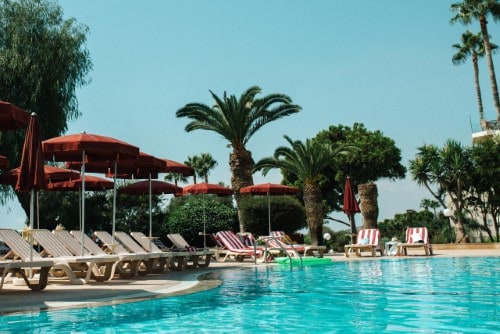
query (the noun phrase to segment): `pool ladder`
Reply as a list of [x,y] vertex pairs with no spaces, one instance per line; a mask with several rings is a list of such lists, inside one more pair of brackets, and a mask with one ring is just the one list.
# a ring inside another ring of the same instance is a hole
[[[267,263],[268,243],[271,239],[277,241],[277,244],[284,244],[283,239],[272,236],[267,236],[269,237],[265,237],[265,251],[266,257],[264,260],[265,263]],[[280,246],[279,249],[283,251],[287,256],[289,260],[290,266],[290,270],[292,270],[293,266],[292,256],[290,254],[288,249],[283,246]],[[284,245],[289,245],[292,249],[293,253],[299,258],[300,264],[300,269],[304,268],[303,267],[302,258],[300,254],[295,248],[292,244],[288,243]],[[273,249],[277,249],[274,246]]]

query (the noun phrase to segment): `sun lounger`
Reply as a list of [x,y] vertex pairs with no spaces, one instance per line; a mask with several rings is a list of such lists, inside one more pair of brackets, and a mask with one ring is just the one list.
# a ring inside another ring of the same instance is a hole
[[137,261],[137,274],[142,275],[148,274],[152,272],[152,255],[144,251],[139,253],[129,252],[126,248],[116,237],[114,241],[112,235],[106,231],[94,231],[94,235],[100,240],[105,250],[111,254],[128,256]]
[[[144,257],[140,255],[130,254],[111,254],[117,256],[118,256],[119,261],[116,267],[116,271],[121,278],[129,278],[134,276],[138,273],[140,265]],[[75,237],[80,243],[83,237],[84,245],[85,249],[91,254],[96,255],[110,255],[110,253],[106,253],[106,251],[99,247],[97,243],[88,236],[80,231],[76,230],[73,230],[69,233]]]
[[292,245],[294,250],[305,256],[312,256],[323,257],[324,253],[326,250],[326,246],[313,245],[301,244],[294,244],[290,237],[282,231],[272,231],[270,236],[277,238],[284,244],[288,246],[289,249]]
[[133,253],[140,254],[146,254],[150,256],[147,262],[148,272],[162,272],[169,266],[171,261],[173,257],[173,254],[169,252],[148,252],[140,245],[129,235],[122,231],[116,231],[115,236],[124,246],[128,251]]
[[230,231],[219,231],[214,235],[214,239],[221,245],[223,246],[224,257],[221,260],[222,254],[216,251],[216,260],[220,262],[224,262],[230,258],[234,258],[238,261],[242,261],[246,258],[250,258],[255,260],[263,255],[263,250],[259,249],[255,247],[249,247],[245,246],[234,232]]
[[429,239],[428,231],[426,227],[411,227],[406,230],[406,242],[398,244],[398,248],[397,255],[407,255],[407,249],[410,248],[410,249],[423,248],[426,256],[433,255],[433,251]]
[[77,277],[83,277],[85,283],[89,283],[91,279],[95,279],[97,281],[102,281],[109,280],[113,277],[115,266],[119,258],[115,256],[103,256],[87,254],[88,255],[76,255],[71,251],[71,247],[69,248],[65,246],[66,242],[48,230],[44,229],[39,229],[37,230],[32,230],[33,236],[35,240],[43,249],[40,254],[50,258],[64,258],[68,263]]
[[[0,229],[0,239],[9,247],[10,251],[0,259],[3,260],[8,259],[19,260],[27,262],[36,261],[34,262],[42,261],[46,261],[49,259],[44,258],[16,231],[11,229]],[[71,267],[71,259],[63,258],[53,258],[48,261],[54,262],[50,270],[51,275],[55,277],[61,277],[61,271],[68,279],[71,284],[82,284],[86,283],[84,279],[77,278]],[[40,273],[41,285],[42,281],[45,269],[43,269]]]
[[175,233],[166,235],[172,243],[177,251],[188,251],[193,262],[192,267],[208,267],[210,263],[211,258],[215,253],[206,249],[198,249],[195,247],[190,246],[188,242],[184,238],[180,233]]
[[164,246],[161,248],[158,247],[154,240],[152,240],[141,232],[131,232],[132,238],[143,247],[146,251],[151,252],[165,252],[171,255],[173,260],[170,263],[170,269],[175,270],[182,270],[188,267],[188,259],[190,255],[187,251],[174,251]]
[[344,245],[345,252],[345,256],[348,257],[351,251],[355,251],[356,256],[361,256],[362,252],[367,251],[365,252],[370,252],[371,256],[376,256],[376,251],[379,251],[381,256],[383,255],[382,251],[379,244],[380,236],[380,231],[377,229],[363,229],[358,231],[356,244]]
[[[50,260],[21,261],[20,261],[8,260],[10,261],[0,261],[0,270],[2,273],[0,284],[0,290],[2,292],[3,286],[9,275],[16,276],[21,276],[27,286],[34,291],[41,291],[47,286],[49,269],[53,266],[54,262]],[[36,280],[26,274],[26,270],[33,272],[38,272]]]

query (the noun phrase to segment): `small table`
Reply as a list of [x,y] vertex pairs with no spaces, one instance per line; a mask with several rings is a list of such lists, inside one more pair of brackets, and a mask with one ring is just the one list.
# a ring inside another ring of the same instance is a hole
[[387,256],[393,256],[397,255],[398,251],[398,247],[399,241],[390,241],[385,243],[384,254]]

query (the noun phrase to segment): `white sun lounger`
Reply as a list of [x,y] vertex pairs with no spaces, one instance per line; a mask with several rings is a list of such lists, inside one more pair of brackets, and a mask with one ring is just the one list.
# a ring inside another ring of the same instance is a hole
[[[111,254],[118,256],[119,261],[116,267],[116,273],[122,278],[129,278],[134,276],[138,273],[140,264],[144,260],[144,256],[133,254]],[[106,251],[99,247],[99,245],[95,242],[87,235],[77,230],[73,230],[69,232],[77,240],[81,243],[83,237],[84,245],[85,249],[94,255],[110,255],[110,253],[106,253]]]
[[188,268],[188,259],[190,255],[188,251],[172,251],[171,249],[165,250],[158,248],[158,246],[141,232],[131,232],[132,238],[138,243],[147,251],[156,252],[166,252],[172,255],[172,260],[170,269],[175,270],[182,270]]
[[167,234],[168,239],[171,241],[177,251],[188,251],[192,260],[192,268],[201,267],[208,267],[210,263],[211,258],[214,254],[214,252],[207,249],[198,249],[189,245],[189,244],[180,233],[173,233],[171,234]]
[[97,281],[102,281],[109,280],[113,277],[115,266],[118,260],[118,257],[103,256],[87,254],[88,255],[75,255],[70,249],[66,247],[64,242],[58,237],[50,231],[45,229],[32,230],[34,238],[38,244],[44,248],[41,254],[51,258],[64,258],[70,265],[75,275],[84,277],[84,283],[89,283],[91,279],[95,279]]
[[131,236],[126,233],[122,231],[116,231],[115,235],[119,242],[121,242],[125,248],[127,248],[129,252],[140,254],[145,254],[149,255],[149,260],[147,265],[149,272],[162,272],[170,267],[170,263],[173,257],[173,254],[169,252],[148,252],[135,241]]
[[[48,259],[44,258],[35,250],[31,246],[17,231],[10,229],[0,229],[0,239],[11,249],[1,260],[12,258],[11,259],[26,261],[47,261]],[[66,276],[71,284],[85,284],[85,279],[77,278],[71,267],[70,263],[67,258],[53,258],[49,261],[53,261],[53,265],[50,269],[50,273],[54,276],[60,277],[60,271],[62,271]]]

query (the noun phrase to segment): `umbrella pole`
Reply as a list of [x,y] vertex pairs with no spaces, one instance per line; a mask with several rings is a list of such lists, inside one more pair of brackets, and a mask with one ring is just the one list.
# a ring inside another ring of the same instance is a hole
[[149,244],[150,242],[149,247],[151,253],[152,251],[152,244],[151,246],[152,240],[152,188],[151,173],[149,173]]
[[269,236],[271,236],[271,217],[270,200],[270,194],[271,193],[267,192],[268,200],[268,222]]
[[116,187],[116,182],[117,166],[117,162],[115,159],[114,169],[113,182],[114,180],[113,193],[113,200],[112,219],[112,246],[114,250],[115,238],[115,233],[116,213],[116,196],[117,192]]
[[203,208],[203,233],[204,249],[206,249],[206,220],[205,205],[204,194],[202,194]]
[[82,248],[82,256],[84,255],[85,251],[84,243],[85,223],[85,150],[82,150],[82,160],[81,175],[82,181],[81,192],[81,228],[82,236],[81,240]]
[[[33,253],[34,239],[33,235],[34,219],[34,214],[35,194],[35,190],[33,189],[31,190],[30,205],[30,216],[29,229],[28,233],[30,245],[30,262],[34,261],[33,260]],[[32,278],[33,272],[32,273],[32,268],[30,268],[29,273],[29,278]]]

